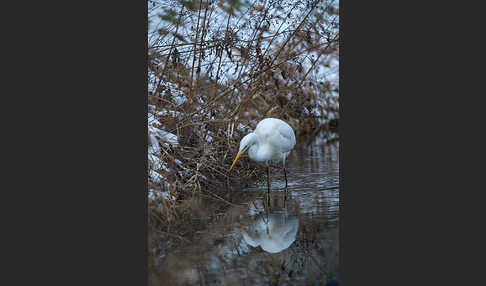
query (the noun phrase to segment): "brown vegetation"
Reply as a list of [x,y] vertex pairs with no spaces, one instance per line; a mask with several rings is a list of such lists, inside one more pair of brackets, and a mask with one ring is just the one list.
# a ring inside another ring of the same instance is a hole
[[263,171],[243,156],[231,173],[227,171],[239,147],[239,140],[256,126],[261,119],[271,117],[283,119],[293,127],[298,136],[315,134],[323,129],[328,129],[332,119],[339,119],[338,84],[335,79],[329,79],[324,76],[335,71],[330,71],[338,57],[338,10],[335,1],[196,1],[149,1],[149,19],[152,28],[149,37],[148,73],[149,77],[149,116],[156,119],[152,130],[163,130],[177,136],[179,144],[171,144],[162,136],[151,130],[161,147],[157,154],[164,168],[157,168],[149,161],[149,172],[157,172],[163,179],[158,181],[149,176],[148,186],[154,198],[150,201],[149,211],[151,219],[162,220],[166,223],[183,214],[177,201],[200,195],[201,191],[218,196],[217,191],[225,182],[232,181],[258,180]]

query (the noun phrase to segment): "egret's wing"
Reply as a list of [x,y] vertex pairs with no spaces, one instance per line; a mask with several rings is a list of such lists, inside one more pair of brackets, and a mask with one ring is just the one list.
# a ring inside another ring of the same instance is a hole
[[293,148],[296,143],[296,141],[295,134],[293,130],[289,125],[285,124],[278,124],[276,125],[276,129],[278,132],[280,137],[281,143],[281,150],[285,152],[289,151]]
[[273,156],[277,161],[281,160],[281,156],[289,152],[293,148],[296,143],[295,134],[291,126],[286,123],[286,122],[279,119],[271,118],[267,118],[262,120],[258,123],[254,132],[258,135],[261,144],[263,145],[268,144],[272,146],[271,150],[274,154]]

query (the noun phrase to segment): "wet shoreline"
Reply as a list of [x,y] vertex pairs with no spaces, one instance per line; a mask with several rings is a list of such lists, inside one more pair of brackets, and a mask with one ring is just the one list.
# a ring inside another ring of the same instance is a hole
[[[317,138],[309,143],[297,144],[295,151],[289,156],[288,173],[288,189],[286,193],[283,172],[277,169],[272,169],[272,183],[270,197],[267,197],[267,190],[265,180],[242,189],[238,188],[233,189],[223,197],[201,196],[185,202],[188,211],[181,221],[170,229],[151,233],[159,238],[159,245],[152,245],[152,253],[151,284],[166,285],[267,285],[271,283],[286,285],[323,285],[332,282],[334,286],[339,279],[338,267],[339,183],[339,141],[327,143],[321,139]],[[215,190],[214,195],[222,193]]]

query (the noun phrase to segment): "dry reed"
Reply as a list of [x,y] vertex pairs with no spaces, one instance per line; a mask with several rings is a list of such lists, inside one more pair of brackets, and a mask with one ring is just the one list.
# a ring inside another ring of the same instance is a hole
[[[228,182],[243,182],[260,180],[264,171],[244,155],[234,170],[227,171],[238,150],[240,139],[255,127],[260,120],[269,116],[285,120],[296,130],[297,136],[312,135],[330,127],[339,117],[338,83],[336,79],[325,78],[326,72],[337,72],[333,66],[337,59],[339,50],[338,21],[338,11],[333,1],[255,1],[246,6],[244,1],[149,1],[149,12],[158,7],[163,26],[149,35],[149,55],[148,59],[149,89],[148,99],[149,105],[150,144],[159,145],[159,151],[152,153],[159,165],[149,160],[148,184],[152,198],[149,203],[149,218],[168,225],[184,212],[178,202],[210,191],[216,194]],[[177,143],[168,139],[166,131],[177,136]],[[152,25],[156,20],[155,16],[150,18]]]

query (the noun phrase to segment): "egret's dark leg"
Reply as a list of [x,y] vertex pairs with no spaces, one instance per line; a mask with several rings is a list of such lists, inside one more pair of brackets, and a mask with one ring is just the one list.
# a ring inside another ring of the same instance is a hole
[[285,208],[285,203],[287,199],[288,187],[287,181],[286,170],[285,165],[284,167],[284,171],[286,186],[285,184],[284,201],[284,206]]
[[270,190],[270,176],[269,165],[267,165],[267,191],[269,194]]
[[283,165],[285,180],[286,185],[285,186],[285,190],[287,193],[288,184],[286,172],[286,157],[283,157]]
[[285,187],[287,190],[288,185],[287,180],[286,169],[284,165],[284,169],[285,181],[286,183]]

